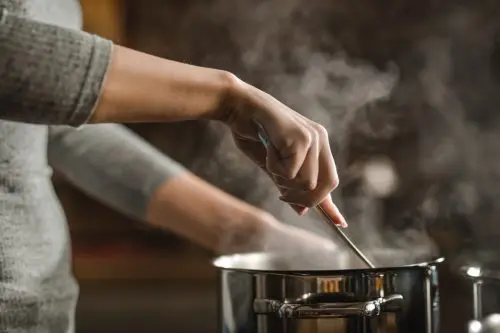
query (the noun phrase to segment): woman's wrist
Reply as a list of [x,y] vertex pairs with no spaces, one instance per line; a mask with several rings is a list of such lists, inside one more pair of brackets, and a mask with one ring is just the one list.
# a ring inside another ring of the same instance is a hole
[[226,100],[233,90],[238,81],[235,76],[225,71],[209,68],[194,66],[157,57],[118,46],[114,46],[112,57],[98,104],[89,122],[94,123],[103,123],[166,122],[205,118],[216,119]]
[[252,210],[243,210],[239,212],[239,220],[227,221],[231,228],[227,229],[225,233],[221,235],[216,252],[225,254],[230,253],[256,252],[265,250],[269,244],[269,240],[280,228],[281,224],[271,215],[259,209],[252,207]]

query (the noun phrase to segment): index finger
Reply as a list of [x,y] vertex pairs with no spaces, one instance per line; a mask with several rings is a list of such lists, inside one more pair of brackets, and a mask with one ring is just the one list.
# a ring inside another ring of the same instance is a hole
[[333,202],[332,198],[330,194],[328,194],[328,196],[319,204],[320,208],[324,211],[325,215],[326,213],[330,219],[334,224],[343,228],[347,228],[349,226],[348,225],[345,219],[338,208],[337,207]]

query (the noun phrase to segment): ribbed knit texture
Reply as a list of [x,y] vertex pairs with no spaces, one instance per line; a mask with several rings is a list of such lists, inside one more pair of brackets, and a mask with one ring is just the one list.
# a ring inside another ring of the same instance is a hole
[[91,195],[99,198],[110,206],[138,220],[144,219],[148,202],[153,191],[166,179],[182,173],[185,169],[174,161],[168,158],[130,130],[122,126],[111,124],[83,126],[77,131],[70,127],[52,126],[49,130],[49,144],[48,155],[51,165],[58,170],[62,170],[67,179]]
[[99,93],[108,63],[111,43],[101,38],[74,30],[34,21],[4,12],[0,29],[0,68],[4,69],[0,83],[0,119],[45,124],[61,124],[80,125],[86,121]]
[[0,333],[72,333],[74,329],[74,312],[78,294],[78,287],[71,273],[71,251],[66,219],[53,189],[49,163],[59,170],[84,191],[128,215],[140,219],[144,218],[150,196],[160,183],[182,172],[183,168],[157,151],[127,129],[117,125],[84,125],[95,106],[108,68],[112,44],[107,40],[78,31],[81,21],[78,3],[73,0],[0,0]]

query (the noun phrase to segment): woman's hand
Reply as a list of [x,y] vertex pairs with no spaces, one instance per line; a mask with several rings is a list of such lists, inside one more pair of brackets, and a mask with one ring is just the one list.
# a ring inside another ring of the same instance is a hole
[[[109,70],[105,80],[99,101],[89,122],[94,123],[168,122],[192,119],[210,119],[223,121],[230,127],[239,148],[270,175],[282,193],[281,199],[290,204],[300,214],[304,214],[308,208],[321,203],[324,209],[330,213],[337,224],[345,225],[345,221],[334,205],[328,194],[339,184],[335,164],[330,150],[327,131],[320,125],[304,117],[264,92],[241,81],[229,73],[219,70],[194,66],[159,58],[115,45]],[[258,126],[262,127],[263,133],[270,142],[266,149],[259,140]]]
[[[338,185],[338,177],[335,164],[329,144],[328,132],[323,126],[308,119],[291,109],[268,94],[235,78],[225,103],[215,118],[222,121],[229,126],[232,131],[237,146],[272,178],[282,195],[280,199],[289,204],[301,215],[306,213],[309,208],[319,204],[326,210],[337,224],[346,226],[346,222],[332,201],[330,194]],[[267,141],[267,145],[263,144],[262,139]]]

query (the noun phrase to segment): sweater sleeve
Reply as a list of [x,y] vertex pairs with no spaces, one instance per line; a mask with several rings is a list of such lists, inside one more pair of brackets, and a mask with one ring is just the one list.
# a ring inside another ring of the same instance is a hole
[[176,162],[166,156],[130,130],[120,125],[110,124],[100,124],[98,125],[84,125],[77,129],[69,126],[51,126],[49,134],[48,156],[50,164],[70,181],[91,196],[127,215],[138,220],[144,220],[148,204],[151,196],[161,183],[184,172],[184,168]]
[[0,9],[0,119],[30,123],[47,124],[62,124],[78,126],[86,122],[89,118],[97,101],[109,63],[112,47],[112,42],[91,34],[36,21],[10,14],[4,9]]

